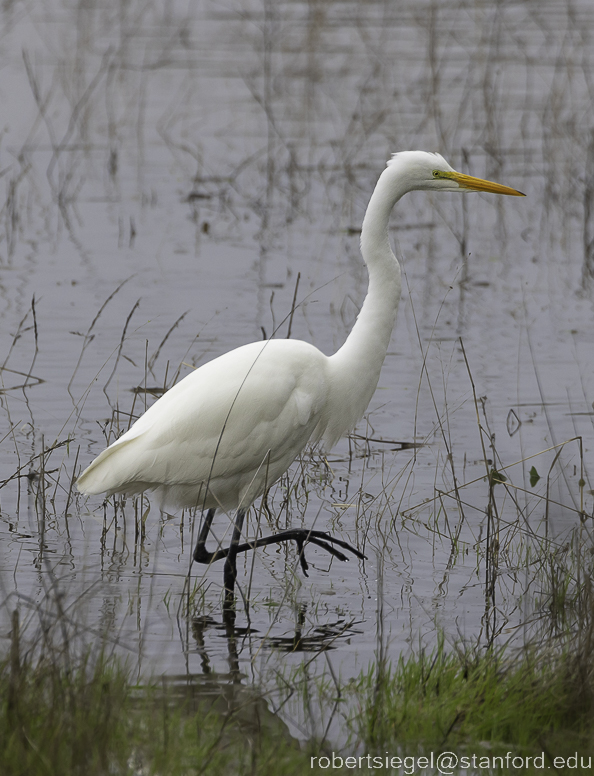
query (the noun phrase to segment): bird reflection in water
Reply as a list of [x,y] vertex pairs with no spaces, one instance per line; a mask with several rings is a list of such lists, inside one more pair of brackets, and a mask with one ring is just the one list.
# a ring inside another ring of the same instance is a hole
[[364,632],[355,627],[363,622],[338,616],[334,621],[318,625],[307,624],[307,603],[301,603],[297,606],[294,630],[286,635],[262,636],[257,629],[249,627],[237,627],[235,623],[235,609],[224,609],[222,620],[217,622],[210,614],[192,618],[192,635],[201,658],[201,665],[204,676],[213,672],[206,645],[207,641],[206,636],[208,630],[218,631],[227,640],[227,656],[229,667],[228,678],[238,682],[241,675],[239,667],[240,663],[239,657],[245,643],[249,643],[250,649],[269,649],[287,653],[295,653],[299,652],[314,653],[335,649],[338,642],[347,643],[350,638]]

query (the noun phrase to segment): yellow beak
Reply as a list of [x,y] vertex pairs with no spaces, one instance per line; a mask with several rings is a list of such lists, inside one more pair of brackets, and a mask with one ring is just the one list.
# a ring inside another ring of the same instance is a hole
[[524,194],[510,187],[493,182],[471,176],[456,172],[452,172],[447,176],[456,181],[462,189],[487,192],[504,195],[519,196],[525,196]]

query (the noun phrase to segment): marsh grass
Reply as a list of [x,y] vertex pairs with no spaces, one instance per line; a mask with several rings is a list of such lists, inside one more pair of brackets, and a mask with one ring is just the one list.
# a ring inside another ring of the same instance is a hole
[[130,670],[106,651],[88,648],[78,655],[46,641],[42,649],[38,643],[31,651],[20,642],[18,628],[19,617],[15,610],[10,654],[0,662],[0,771],[4,776],[54,774],[62,776],[105,774],[158,774],[293,773],[299,760],[299,750],[281,721],[269,712],[257,689],[249,690],[238,684],[218,685],[214,676],[209,683],[193,684],[190,676],[176,682],[161,680],[140,684],[133,679]]
[[[299,750],[287,739],[278,747],[278,732],[257,728],[253,718],[249,731],[236,711],[222,714],[205,703],[197,710],[174,694],[160,688],[133,685],[124,670],[102,663],[91,668],[81,664],[70,674],[49,663],[23,668],[20,679],[14,682],[15,700],[10,707],[3,702],[0,765],[3,775],[26,774],[30,776],[37,774],[153,774],[252,773],[254,768],[261,773],[292,772],[291,762]],[[9,681],[3,671],[1,683],[3,694]]]
[[591,651],[576,652],[566,648],[556,651],[549,644],[542,648],[526,648],[514,655],[512,650],[480,651],[469,649],[445,650],[443,640],[435,652],[399,658],[395,665],[384,668],[379,683],[377,666],[363,676],[350,691],[362,710],[351,721],[354,738],[363,749],[416,751],[420,753],[441,748],[458,752],[479,751],[501,754],[513,748],[519,753],[544,752],[556,756],[567,756],[577,751],[587,754],[592,752],[594,745],[594,665]]
[[[379,663],[344,684],[332,673],[310,679],[305,665],[279,679],[297,702],[311,709],[317,705],[339,717],[350,738],[339,747],[324,735],[297,743],[276,713],[274,695],[256,686],[246,688],[228,676],[175,677],[138,682],[129,669],[106,649],[86,647],[78,656],[68,641],[26,643],[20,638],[18,612],[13,612],[10,650],[0,664],[0,771],[7,776],[130,774],[291,774],[312,773],[311,759],[339,751],[342,757],[363,753],[422,756],[433,750],[497,757],[512,750],[519,756],[544,753],[550,765],[555,757],[590,756],[594,747],[594,622],[590,590],[590,618],[579,631],[557,648],[548,641],[519,650],[464,647],[447,648],[443,637],[434,651],[400,656],[395,664]],[[346,767],[332,772],[351,772]]]

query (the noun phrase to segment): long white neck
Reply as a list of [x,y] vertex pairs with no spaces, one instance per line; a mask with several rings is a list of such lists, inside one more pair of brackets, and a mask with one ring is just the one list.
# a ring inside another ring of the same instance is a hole
[[369,273],[368,291],[357,320],[345,343],[329,360],[333,386],[331,402],[340,405],[340,410],[330,413],[332,419],[325,430],[324,438],[328,446],[333,444],[362,417],[376,389],[396,318],[401,292],[401,274],[399,264],[390,247],[388,231],[389,217],[396,202],[410,188],[404,179],[400,183],[393,167],[388,167],[381,175],[370,200],[363,222],[361,237],[361,252]]

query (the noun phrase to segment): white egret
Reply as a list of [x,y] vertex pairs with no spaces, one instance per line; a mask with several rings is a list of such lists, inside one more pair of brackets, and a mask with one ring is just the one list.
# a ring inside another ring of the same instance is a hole
[[[225,558],[224,581],[228,595],[234,590],[237,554],[261,546],[293,540],[297,543],[303,570],[308,571],[302,548],[310,541],[344,561],[346,557],[335,545],[364,557],[357,549],[323,532],[297,528],[240,544],[245,512],[289,467],[306,445],[320,443],[328,450],[361,419],[375,391],[396,318],[401,291],[401,268],[389,245],[388,220],[395,203],[409,191],[461,192],[478,191],[524,196],[511,188],[456,172],[439,154],[414,151],[395,154],[378,180],[362,223],[361,252],[369,274],[368,292],[354,326],[343,346],[329,358],[307,342],[283,339],[251,343],[227,353],[200,367],[165,393],[132,427],[95,459],[76,481],[80,492],[87,494],[137,494],[149,489],[157,491],[163,502],[207,510],[193,555],[195,562],[208,563]],[[230,546],[209,553],[206,544],[216,509],[235,510],[235,522]]]

